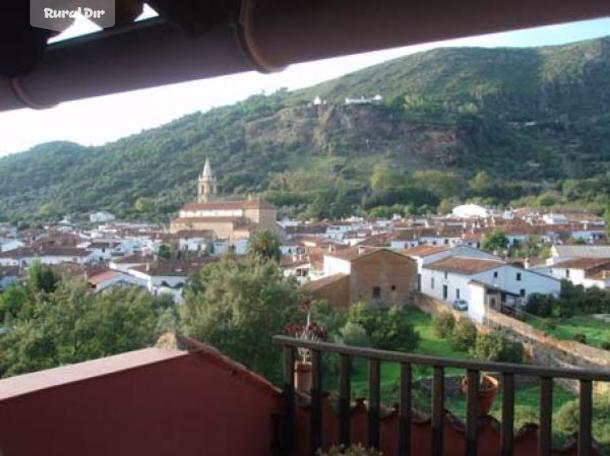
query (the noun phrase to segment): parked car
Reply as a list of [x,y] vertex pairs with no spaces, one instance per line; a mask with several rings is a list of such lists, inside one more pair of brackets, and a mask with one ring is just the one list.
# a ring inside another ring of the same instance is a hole
[[468,303],[466,300],[460,299],[456,299],[458,300],[453,301],[452,308],[459,311],[466,311],[468,308]]

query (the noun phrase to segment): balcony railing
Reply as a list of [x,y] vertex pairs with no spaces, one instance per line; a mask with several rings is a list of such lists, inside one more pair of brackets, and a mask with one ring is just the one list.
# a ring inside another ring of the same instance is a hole
[[275,336],[274,340],[283,346],[284,404],[283,451],[287,456],[295,453],[295,391],[294,376],[295,354],[297,347],[311,350],[312,374],[309,447],[312,454],[322,445],[322,353],[339,353],[339,391],[338,396],[339,444],[349,446],[351,442],[350,435],[350,407],[351,397],[350,374],[352,358],[368,359],[368,447],[380,447],[380,366],[382,361],[400,363],[399,438],[396,443],[399,455],[411,455],[412,393],[413,365],[431,366],[433,370],[431,401],[431,455],[438,456],[443,455],[444,383],[444,372],[446,368],[465,369],[468,386],[466,424],[466,455],[473,456],[477,454],[477,411],[476,396],[481,372],[500,373],[502,380],[501,439],[501,456],[513,455],[514,433],[515,376],[520,375],[540,378],[538,456],[551,455],[552,439],[552,414],[553,380],[559,378],[579,381],[579,411],[578,456],[592,455],[592,416],[593,382],[610,382],[610,371],[587,369],[562,369],[532,365],[485,362],[436,357],[309,341],[283,336]]

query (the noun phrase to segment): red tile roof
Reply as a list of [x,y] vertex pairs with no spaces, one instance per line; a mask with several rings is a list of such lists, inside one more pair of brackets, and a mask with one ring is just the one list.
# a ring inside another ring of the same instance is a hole
[[177,218],[172,221],[174,223],[186,223],[184,224],[193,223],[232,223],[236,227],[247,226],[251,223],[250,220],[244,217],[231,217],[227,216],[217,217],[209,216],[207,217],[181,217]]
[[203,203],[188,203],[181,209],[187,211],[204,210],[228,210],[251,209],[274,209],[276,208],[265,200],[256,198],[257,199],[232,201],[214,201]]
[[503,261],[464,257],[454,256],[424,266],[429,269],[437,270],[469,275],[497,268],[506,264]]
[[94,285],[98,285],[103,282],[114,278],[121,275],[121,273],[116,271],[108,270],[89,277],[88,282],[89,282]]
[[575,258],[567,260],[555,264],[551,267],[555,268],[576,269],[581,269],[586,270],[600,266],[607,265],[610,267],[610,258]]

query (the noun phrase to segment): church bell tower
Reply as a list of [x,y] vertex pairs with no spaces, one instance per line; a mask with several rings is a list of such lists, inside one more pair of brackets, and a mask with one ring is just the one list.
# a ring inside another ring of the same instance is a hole
[[197,201],[200,203],[204,203],[209,201],[215,197],[217,193],[217,182],[210,165],[209,159],[206,158],[205,164],[202,172],[198,179],[198,196]]

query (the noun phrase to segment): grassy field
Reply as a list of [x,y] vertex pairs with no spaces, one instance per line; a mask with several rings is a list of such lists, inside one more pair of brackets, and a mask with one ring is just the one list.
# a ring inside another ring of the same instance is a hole
[[593,346],[601,348],[603,342],[610,342],[610,324],[586,315],[584,316],[576,316],[561,320],[554,329],[550,329],[544,326],[544,318],[529,316],[526,321],[530,324],[538,329],[563,340],[574,340],[575,334],[583,334],[586,336],[587,344]]

